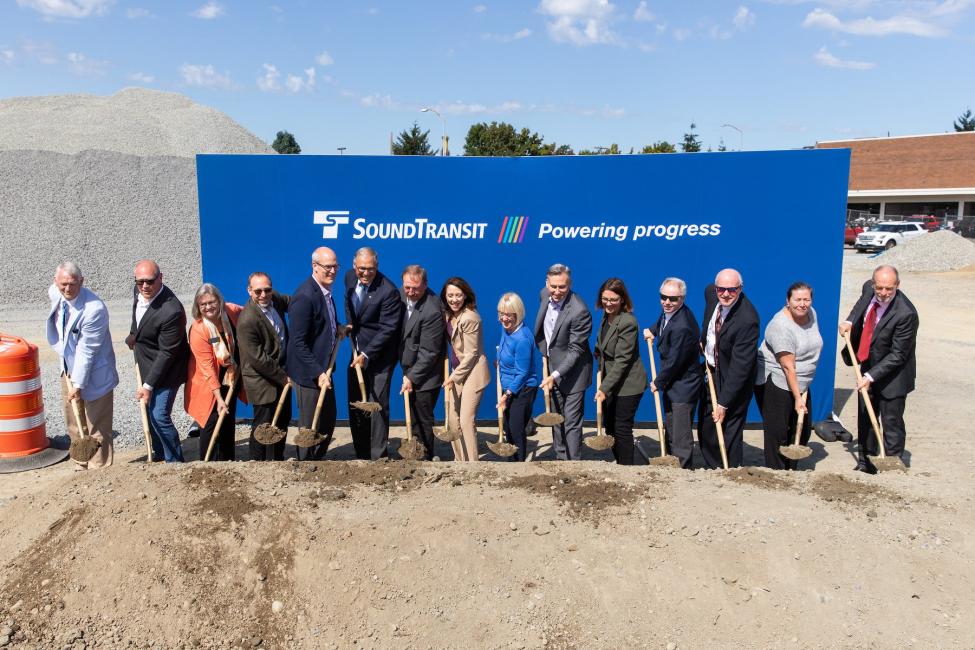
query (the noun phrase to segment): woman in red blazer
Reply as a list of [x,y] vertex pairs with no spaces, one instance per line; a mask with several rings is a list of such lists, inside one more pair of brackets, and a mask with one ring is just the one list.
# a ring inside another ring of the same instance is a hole
[[[184,389],[184,406],[186,411],[200,426],[200,460],[204,458],[220,414],[226,412],[211,460],[235,460],[235,415],[237,398],[246,403],[239,371],[239,352],[236,339],[236,324],[243,307],[225,302],[219,290],[211,283],[204,283],[196,292],[192,307],[193,321],[189,329],[188,338],[191,353],[188,365],[188,379]],[[226,400],[230,385],[234,385],[234,399]]]

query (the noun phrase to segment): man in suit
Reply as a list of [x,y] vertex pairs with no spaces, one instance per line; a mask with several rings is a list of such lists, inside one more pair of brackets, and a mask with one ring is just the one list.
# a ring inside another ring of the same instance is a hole
[[325,457],[334,432],[336,416],[336,405],[329,365],[340,341],[340,327],[337,318],[334,300],[334,283],[339,266],[334,250],[321,246],[312,253],[312,274],[292,294],[288,308],[290,330],[285,363],[287,374],[294,382],[298,405],[300,426],[311,430],[320,392],[326,392],[316,431],[323,436],[323,442],[307,449],[306,460],[319,460]]
[[[285,370],[289,332],[285,317],[290,299],[274,291],[270,275],[257,271],[249,276],[247,289],[250,299],[244,306],[237,324],[237,340],[239,349],[242,381],[246,392],[253,406],[253,419],[249,444],[249,458],[256,461],[283,460],[286,440],[271,445],[263,445],[254,438],[254,431],[260,424],[271,423],[281,394],[289,380]],[[291,419],[291,398],[285,400],[277,423],[279,427],[286,429]]]
[[700,342],[704,350],[705,361],[712,370],[718,404],[712,409],[709,392],[702,394],[699,411],[699,442],[706,469],[723,468],[717,436],[716,422],[723,425],[729,468],[742,466],[743,448],[743,429],[753,391],[759,334],[759,318],[755,309],[743,292],[743,279],[738,271],[729,268],[719,272],[713,284],[705,289],[705,311]]
[[656,379],[650,382],[650,389],[654,392],[661,392],[665,419],[665,435],[668,448],[679,460],[682,468],[690,470],[693,466],[693,443],[692,424],[694,411],[702,385],[702,370],[698,362],[699,354],[700,328],[692,312],[685,304],[686,284],[681,278],[666,278],[659,289],[662,312],[657,322],[650,328],[643,331],[647,339],[656,340],[661,361]]
[[439,299],[428,287],[427,271],[421,265],[409,265],[402,271],[402,299],[405,315],[399,352],[399,358],[403,373],[403,380],[400,394],[411,392],[410,406],[412,425],[412,435],[422,441],[426,449],[424,460],[431,460],[434,455],[435,440],[433,435],[434,409],[444,379],[443,368],[446,351],[445,321]]
[[542,355],[548,358],[549,376],[541,382],[540,388],[550,391],[554,411],[563,415],[564,423],[553,427],[553,446],[557,460],[581,460],[581,448],[584,392],[592,382],[592,357],[589,346],[592,323],[591,314],[583,301],[571,288],[571,270],[563,264],[554,264],[547,270],[546,285],[541,294],[541,304],[535,322],[535,341]]
[[[349,321],[348,329],[351,333],[354,351],[348,373],[349,417],[354,446],[357,458],[374,460],[388,456],[389,396],[392,373],[398,358],[403,307],[399,291],[393,283],[378,271],[378,257],[375,251],[367,246],[355,252],[352,268],[345,277],[345,306]],[[359,400],[378,402],[382,408],[378,412],[366,413],[350,405]],[[363,371],[366,395],[360,394],[355,366]]]
[[114,388],[119,382],[109,326],[109,313],[103,301],[93,292],[83,286],[84,278],[79,267],[72,262],[65,262],[57,267],[53,283],[49,290],[51,308],[47,321],[47,340],[60,357],[61,375],[71,380],[71,390],[62,378],[61,387],[68,436],[73,440],[80,436],[71,402],[77,399],[82,421],[86,424],[89,434],[101,444],[97,454],[86,463],[77,462],[80,469],[109,467],[113,461],[113,440],[112,436]]
[[[872,406],[881,424],[885,455],[902,457],[906,440],[906,430],[903,417],[907,396],[915,387],[916,365],[915,349],[919,320],[917,311],[906,295],[899,291],[899,275],[896,267],[884,265],[876,268],[871,279],[864,284],[862,294],[847,318],[840,326],[841,335],[848,333],[863,373],[862,381],[858,384],[858,435],[859,457],[855,470],[872,474],[877,472],[867,455],[879,455],[879,445],[869,419],[860,389],[868,388]],[[842,355],[848,366],[853,364],[845,347]]]
[[134,273],[136,294],[130,331],[125,343],[135,352],[136,363],[141,375],[142,384],[137,388],[137,399],[147,404],[153,460],[171,462],[184,462],[178,431],[172,421],[171,413],[178,389],[186,382],[189,350],[186,334],[186,315],[182,304],[172,291],[163,284],[163,276],[157,264],[151,260],[141,260],[135,265]]

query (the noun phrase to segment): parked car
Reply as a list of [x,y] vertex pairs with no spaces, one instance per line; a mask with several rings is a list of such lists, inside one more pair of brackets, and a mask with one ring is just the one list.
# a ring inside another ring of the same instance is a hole
[[850,226],[848,225],[845,229],[844,245],[854,246],[857,237],[860,233],[864,232],[864,228],[861,226]]
[[941,229],[942,221],[936,217],[931,215],[913,215],[905,219],[905,223],[921,223],[929,233]]
[[881,222],[871,227],[871,229],[858,235],[854,247],[859,252],[874,251],[890,249],[906,241],[928,233],[923,224],[916,222]]

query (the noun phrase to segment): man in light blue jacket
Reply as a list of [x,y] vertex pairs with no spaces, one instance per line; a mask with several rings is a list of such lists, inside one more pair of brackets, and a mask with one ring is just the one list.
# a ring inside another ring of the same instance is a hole
[[[71,262],[65,262],[57,267],[53,285],[48,289],[52,307],[47,320],[47,340],[60,357],[64,411],[69,436],[73,441],[79,434],[71,402],[79,399],[79,410],[89,432],[101,445],[97,454],[87,463],[79,463],[79,469],[108,467],[113,461],[112,425],[113,421],[113,391],[119,381],[109,327],[109,315],[106,305],[95,293],[83,286],[84,278],[78,266]],[[70,389],[65,379],[70,379]]]

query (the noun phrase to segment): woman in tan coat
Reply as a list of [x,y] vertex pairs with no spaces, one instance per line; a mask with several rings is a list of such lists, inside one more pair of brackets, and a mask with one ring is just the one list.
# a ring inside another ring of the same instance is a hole
[[453,370],[443,383],[444,389],[452,391],[453,416],[459,419],[463,437],[452,443],[455,461],[478,461],[476,418],[477,410],[484,391],[491,382],[491,373],[484,350],[482,322],[476,308],[475,294],[468,283],[460,277],[452,277],[447,280],[440,294],[445,314],[447,332],[450,344],[449,355]]

